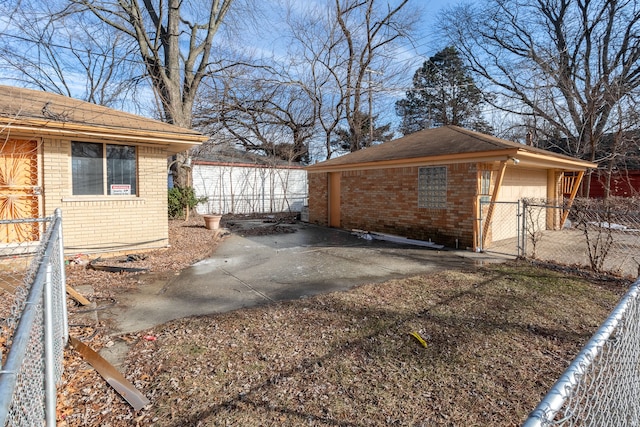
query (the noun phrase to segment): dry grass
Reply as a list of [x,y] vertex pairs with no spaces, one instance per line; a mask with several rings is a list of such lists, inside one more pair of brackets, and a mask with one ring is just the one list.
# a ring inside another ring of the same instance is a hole
[[[154,425],[334,425],[346,426],[395,425],[512,425],[521,422],[592,334],[621,295],[618,291],[530,266],[510,264],[468,272],[449,271],[428,277],[419,277],[360,287],[352,291],[216,316],[172,322],[156,330],[158,342],[140,342],[134,351],[136,365],[150,376],[143,388],[154,402],[143,420]],[[426,350],[408,334],[417,330],[428,342]]]
[[[139,425],[178,426],[257,425],[370,426],[403,425],[513,425],[521,423],[614,306],[626,286],[601,283],[521,263],[513,263],[480,268],[475,271],[454,271],[363,286],[344,292],[224,314],[174,321],[139,335],[129,357],[127,373],[153,403],[136,415],[116,395],[107,414],[79,424],[68,418],[70,425]],[[408,333],[416,330],[429,343],[425,349]],[[144,334],[158,337],[154,342],[140,339]]]

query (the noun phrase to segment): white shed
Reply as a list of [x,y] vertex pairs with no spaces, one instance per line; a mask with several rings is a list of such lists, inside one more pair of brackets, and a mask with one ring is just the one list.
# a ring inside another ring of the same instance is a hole
[[202,153],[193,159],[192,166],[193,187],[197,197],[206,197],[206,202],[197,206],[198,213],[240,214],[294,212],[301,212],[303,206],[307,204],[307,173],[300,164],[283,161],[242,151],[228,145],[220,145],[206,153]]

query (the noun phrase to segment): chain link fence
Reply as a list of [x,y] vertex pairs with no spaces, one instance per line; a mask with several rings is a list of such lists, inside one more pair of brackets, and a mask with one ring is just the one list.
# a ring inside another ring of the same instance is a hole
[[0,426],[17,426],[56,425],[56,384],[60,381],[63,368],[63,352],[68,336],[61,215],[58,209],[55,216],[41,219],[0,220],[0,301],[0,349],[2,353],[0,371]]
[[597,273],[606,273],[631,278],[640,277],[640,212],[638,206],[628,200],[607,200],[577,199],[570,208],[528,200],[523,200],[523,244],[520,250],[520,256],[527,258],[564,265],[588,268]]
[[611,314],[524,423],[523,427],[570,426],[592,426],[597,427],[640,426],[640,315],[639,292],[640,280],[637,280]]
[[302,208],[306,205],[308,197],[306,193],[289,193],[270,194],[267,198],[260,194],[232,194],[216,196],[205,196],[206,200],[196,207],[198,213],[203,214],[211,212],[217,212],[225,214],[256,214],[290,212],[301,212]]
[[[612,313],[529,417],[523,426],[640,426],[640,316],[639,291],[640,279],[637,279]],[[539,200],[526,199],[522,201],[522,243],[519,249],[520,256],[552,263],[590,269],[597,273],[633,278],[640,277],[640,213],[637,199],[576,199],[571,206],[560,206]]]

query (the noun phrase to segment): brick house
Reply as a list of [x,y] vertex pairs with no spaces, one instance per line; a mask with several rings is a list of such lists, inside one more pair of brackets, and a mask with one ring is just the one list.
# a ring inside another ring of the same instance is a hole
[[[573,199],[585,171],[596,164],[452,126],[420,131],[395,140],[312,165],[307,167],[309,186],[309,220],[314,223],[347,229],[358,229],[392,234],[413,239],[428,240],[448,246],[477,250],[490,245],[492,238],[491,225],[503,221],[516,221],[516,218],[495,218],[491,203],[485,205],[483,233],[479,229],[480,201],[517,201],[523,198],[536,198],[548,200],[561,200],[566,190]],[[560,227],[565,218],[544,218],[549,227]]]
[[[66,254],[107,252],[118,253],[162,248],[168,245],[167,187],[167,157],[204,142],[207,138],[194,131],[55,94],[13,87],[0,86],[0,131],[3,143],[0,149],[0,219],[35,218],[52,215],[56,207],[62,210],[65,249]],[[34,241],[39,240],[40,230],[38,225],[20,224],[4,229],[0,244]]]

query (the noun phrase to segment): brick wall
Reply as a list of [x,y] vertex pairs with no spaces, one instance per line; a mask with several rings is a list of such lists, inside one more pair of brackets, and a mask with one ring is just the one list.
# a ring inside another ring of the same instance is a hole
[[[418,167],[394,168],[347,171],[341,172],[341,227],[347,229],[360,229],[388,233],[410,238],[434,242],[451,247],[456,247],[464,248],[473,246],[474,204],[477,192],[478,176],[476,163],[447,165],[447,204],[445,209],[427,209],[418,207]],[[323,225],[327,224],[327,173],[309,173],[309,211],[310,221]]]
[[308,173],[308,189],[309,211],[309,222],[324,226],[328,225],[328,173]]
[[70,141],[53,139],[46,139],[43,144],[43,183],[44,215],[51,215],[56,208],[62,209],[65,250],[66,254],[105,252],[112,253],[126,253],[166,247],[168,242],[166,150],[162,148],[139,146],[137,150],[138,154],[138,194],[134,196],[72,196]]

